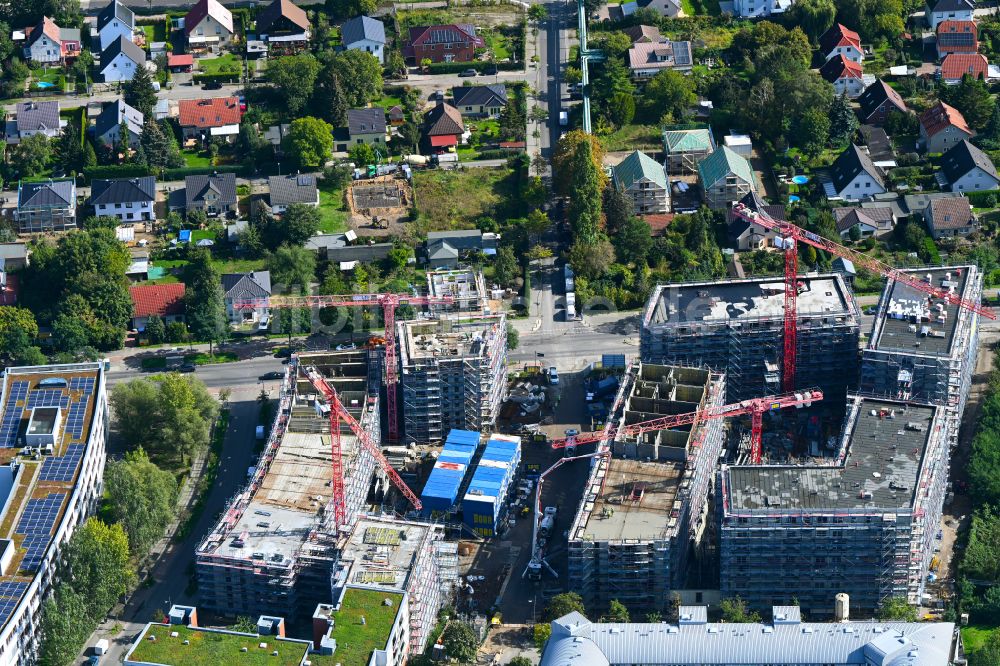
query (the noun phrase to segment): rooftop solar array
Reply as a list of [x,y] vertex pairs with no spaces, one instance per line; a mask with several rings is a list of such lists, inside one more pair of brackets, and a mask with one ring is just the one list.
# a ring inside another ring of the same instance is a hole
[[87,400],[85,399],[73,403],[69,410],[66,423],[66,431],[70,433],[72,439],[78,440],[82,439],[86,417],[87,404]]
[[47,458],[44,462],[39,479],[41,481],[51,481],[72,482],[77,468],[84,452],[85,446],[81,444],[74,444],[67,447],[66,455]]
[[31,499],[27,501],[23,512],[15,530],[16,534],[25,535],[21,545],[26,551],[19,569],[26,571],[37,571],[41,564],[46,549],[51,539],[51,532],[66,497],[66,493],[50,493],[47,497],[39,499]]
[[3,412],[2,421],[0,421],[0,447],[8,447],[15,446],[17,434],[23,412],[23,407],[17,405],[18,402],[24,400],[27,395],[29,382],[25,381],[15,381],[10,384]]
[[17,604],[29,585],[28,583],[11,581],[0,581],[0,627],[6,623]]
[[40,407],[58,407],[65,409],[69,406],[70,396],[60,389],[44,389],[31,392],[28,397],[26,408],[29,410]]
[[88,395],[92,393],[95,385],[95,378],[91,377],[73,377],[70,381],[70,390],[78,390]]

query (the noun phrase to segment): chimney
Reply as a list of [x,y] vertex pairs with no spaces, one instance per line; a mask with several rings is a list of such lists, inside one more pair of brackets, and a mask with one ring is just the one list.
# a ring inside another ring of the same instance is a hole
[[849,595],[845,593],[838,593],[835,597],[835,622],[849,622]]

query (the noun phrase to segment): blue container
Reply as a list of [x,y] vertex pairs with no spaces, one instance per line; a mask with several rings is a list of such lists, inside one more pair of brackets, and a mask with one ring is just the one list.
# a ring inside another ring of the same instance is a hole
[[493,435],[488,442],[474,472],[462,502],[463,520],[468,527],[483,537],[495,536],[505,513],[506,501],[520,462],[521,451],[519,438],[503,435]]
[[444,447],[421,493],[422,511],[425,516],[429,516],[434,512],[445,512],[454,506],[460,489],[465,479],[477,450],[480,436],[477,432],[454,430],[449,433]]

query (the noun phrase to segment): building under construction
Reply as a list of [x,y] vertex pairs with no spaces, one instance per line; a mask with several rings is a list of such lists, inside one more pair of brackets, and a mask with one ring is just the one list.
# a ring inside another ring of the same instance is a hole
[[853,605],[871,614],[887,597],[904,596],[912,605],[921,600],[929,563],[932,557],[948,478],[949,450],[954,434],[946,408],[850,396],[843,432],[831,456],[803,466],[723,466],[718,485],[721,517],[720,546],[721,591],[724,597],[738,595],[758,609],[797,600],[811,617],[831,614],[830,598],[841,591],[849,594]]
[[496,420],[507,389],[507,335],[505,314],[473,317],[453,315],[438,319],[398,322],[398,333],[405,439],[407,443],[428,443],[442,440],[452,428],[480,432],[489,431]]
[[[727,402],[781,393],[784,322],[784,282],[782,277],[662,285],[655,289],[644,311],[640,351],[643,363],[662,363],[704,367],[725,374],[727,379]],[[796,388],[820,387],[828,401],[843,401],[848,390],[856,385],[859,330],[859,315],[854,297],[840,274],[812,274],[799,277]]]
[[483,274],[477,270],[467,269],[447,270],[430,271],[426,274],[428,295],[434,298],[449,298],[453,299],[452,303],[445,305],[430,305],[430,310],[435,313],[451,311],[476,312],[485,314],[489,312],[489,295],[487,291]]
[[[284,615],[311,613],[317,603],[330,602],[331,578],[337,546],[333,512],[327,509],[332,497],[330,420],[326,408],[302,369],[315,366],[338,394],[342,403],[376,442],[380,441],[378,400],[381,378],[371,371],[367,350],[301,355],[291,361],[281,388],[279,411],[262,454],[245,487],[235,497],[221,519],[197,549],[196,562],[200,607],[227,615],[269,612]],[[341,443],[348,528],[367,507],[368,496],[385,490],[386,483],[376,471],[376,460],[361,447],[348,425],[341,423]]]
[[[699,543],[708,520],[707,501],[724,438],[722,419],[715,419],[673,430],[663,430],[635,436],[620,435],[599,445],[611,448],[611,458],[596,458],[585,487],[584,495],[569,532],[569,577],[573,590],[580,593],[588,607],[604,608],[615,598],[631,609],[662,610],[669,601],[669,590],[684,586],[689,556]],[[608,423],[620,427],[669,415],[687,413],[725,403],[725,377],[702,369],[645,364],[631,366],[620,389]]]

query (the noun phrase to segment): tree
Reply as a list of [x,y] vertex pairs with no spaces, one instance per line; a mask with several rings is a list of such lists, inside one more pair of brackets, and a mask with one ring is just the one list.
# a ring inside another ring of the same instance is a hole
[[89,216],[82,222],[82,228],[86,230],[107,229],[113,231],[117,229],[121,224],[121,220],[115,216]]
[[649,225],[636,217],[631,217],[611,238],[619,263],[640,265],[646,265],[648,254],[653,244]]
[[603,170],[594,163],[592,143],[588,141],[581,141],[577,146],[570,166],[573,197],[570,202],[568,216],[575,235],[582,242],[593,243],[603,227],[603,213],[601,205],[601,193],[604,188]]
[[626,606],[616,599],[612,599],[609,604],[609,609],[602,619],[603,622],[626,623],[630,622],[630,615]]
[[271,274],[272,282],[276,285],[284,285],[287,290],[302,293],[308,293],[315,274],[315,256],[312,251],[302,247],[283,245],[276,250],[268,259],[267,266]]
[[55,146],[55,156],[61,167],[67,172],[80,172],[84,166],[85,156],[81,138],[82,134],[79,122],[74,119],[68,122],[66,126],[60,134]]
[[372,54],[361,50],[353,49],[336,53],[329,57],[328,64],[338,75],[339,81],[349,108],[362,108],[382,94],[383,83],[381,66],[377,58]]
[[[261,221],[248,225],[247,230],[254,229],[259,235],[260,244],[273,252],[283,245],[301,246],[318,232],[321,221],[320,213],[316,207],[299,204],[290,204],[280,218],[267,216]],[[249,240],[253,241],[252,236]]]
[[153,109],[157,101],[156,94],[150,74],[145,67],[137,67],[132,78],[123,84],[123,101],[143,114],[144,118],[153,118]]
[[183,322],[176,321],[168,324],[167,323],[165,337],[167,342],[173,343],[184,342],[188,340],[189,336],[187,328]]
[[155,169],[166,168],[176,168],[184,165],[184,160],[171,131],[165,132],[159,121],[149,117],[143,125],[139,143],[147,165]]
[[852,242],[857,242],[861,239],[862,235],[861,230],[859,225],[856,224],[850,228],[848,233],[849,237]]
[[905,596],[893,596],[884,600],[878,610],[877,614],[877,618],[884,621],[893,621],[916,622],[918,617],[916,608],[908,603]]
[[60,582],[50,596],[43,602],[40,629],[39,666],[64,666],[73,663],[96,623],[89,616],[84,595],[75,593],[68,582]]
[[147,319],[143,333],[146,339],[152,344],[158,344],[164,342],[166,335],[166,326],[162,318],[154,315]]
[[236,622],[230,627],[231,630],[237,632],[255,634],[257,633],[257,624],[251,617],[243,615],[236,618]]
[[987,85],[982,79],[975,79],[966,72],[957,86],[940,85],[939,90],[940,98],[946,103],[956,108],[963,116],[971,128],[978,130],[987,126],[994,110],[994,104]]
[[105,487],[111,517],[122,526],[126,533],[132,554],[137,557],[142,557],[163,533],[175,513],[175,506],[178,490],[177,482],[171,473],[160,469],[150,461],[144,449],[140,447],[129,452],[121,460],[110,460],[105,471]]
[[593,279],[602,276],[614,262],[615,255],[614,248],[608,240],[603,236],[592,242],[588,242],[581,240],[576,241],[569,250],[568,259],[575,273],[589,279]]
[[809,109],[798,118],[796,125],[796,143],[807,155],[814,156],[819,154],[825,146],[830,132],[830,118],[827,112],[819,109]]
[[397,128],[397,134],[392,138],[392,142],[393,149],[401,153],[413,153],[417,152],[419,148],[420,134],[419,128],[415,122],[411,121],[406,121]]
[[27,308],[12,306],[0,306],[0,348],[5,349],[11,337],[18,333],[23,334],[28,341],[34,340],[38,335],[39,330],[34,314]]
[[657,120],[662,116],[669,114],[677,122],[688,113],[688,109],[698,100],[695,91],[695,83],[692,78],[672,69],[666,69],[656,74],[647,84],[643,99],[647,110],[646,115],[653,120]]
[[91,518],[75,532],[64,550],[65,572],[63,577],[69,579],[74,589],[84,594],[89,615],[93,618],[101,618],[114,606],[118,599],[135,583],[136,575],[130,563],[128,539],[121,524],[108,525],[95,518]]
[[553,253],[551,249],[541,244],[536,244],[529,249],[525,256],[530,261],[536,261],[549,258],[553,256]]
[[541,653],[544,649],[545,645],[551,634],[551,624],[547,623],[541,623],[533,625],[533,638],[536,649]]
[[237,155],[243,160],[251,165],[256,163],[257,154],[268,144],[262,137],[256,125],[245,118],[240,124],[240,128],[235,147]]
[[791,19],[790,23],[801,28],[814,44],[818,42],[819,38],[832,26],[836,15],[836,7],[833,0],[802,0],[801,2],[797,2],[790,8],[789,13]]
[[528,15],[531,20],[537,22],[543,22],[548,16],[548,11],[546,5],[534,4],[528,8]]
[[469,664],[474,662],[478,648],[479,641],[472,628],[467,623],[456,621],[450,621],[442,634],[441,638],[444,649],[449,658],[454,659],[461,663]]
[[185,285],[186,318],[190,329],[195,339],[207,341],[211,344],[220,342],[226,338],[228,333],[228,325],[223,293],[219,273],[212,264],[210,252],[205,248],[195,248],[189,252],[189,263],[186,270]]
[[38,133],[24,138],[14,147],[11,157],[11,163],[20,178],[30,178],[41,175],[47,171],[49,162],[53,155],[52,145],[49,138],[45,134]]
[[406,64],[401,52],[397,49],[390,49],[386,62],[386,71],[391,76],[396,76],[405,75],[406,71]]
[[304,167],[315,167],[322,166],[329,160],[332,153],[333,143],[332,127],[324,121],[317,118],[306,116],[292,121],[285,139],[285,150]]
[[585,615],[586,611],[582,598],[578,593],[572,592],[568,592],[553,596],[546,608],[545,615],[546,621],[553,621],[573,612],[578,612]]
[[603,207],[608,233],[614,235],[628,223],[634,216],[634,201],[628,193],[610,185],[603,190]]
[[519,344],[519,332],[512,324],[508,323],[507,326],[507,338],[506,345],[508,350],[514,350],[518,348]]
[[524,140],[526,135],[526,119],[515,100],[510,99],[501,111],[499,122],[499,130],[501,138],[508,141],[517,141]]
[[839,146],[851,140],[858,126],[857,116],[851,106],[850,101],[845,93],[835,97],[829,112],[829,138],[832,143]]
[[510,286],[519,275],[520,271],[514,252],[513,248],[508,245],[504,245],[499,248],[494,264],[494,278],[501,287],[505,287]]
[[376,155],[375,150],[370,144],[362,143],[351,147],[349,154],[349,159],[359,168],[363,167],[367,165],[375,164],[376,160]]
[[619,127],[630,124],[634,118],[636,109],[634,95],[627,93],[622,92],[614,94],[610,101],[609,118],[614,124]]
[[320,116],[334,127],[345,127],[347,123],[346,114],[348,108],[347,99],[342,87],[337,69],[331,64],[326,64],[319,75],[313,99],[312,107],[318,111]]
[[968,654],[968,662],[969,666],[1000,666],[1000,630],[993,630],[988,636],[985,641],[978,649]]
[[[508,666],[533,666],[533,662],[529,658],[522,656],[516,656],[507,662]],[[532,7],[543,7],[545,6],[539,5],[532,5]]]
[[650,611],[645,614],[645,623],[657,624],[663,622],[663,617],[661,613],[657,611]]
[[591,157],[595,170],[600,174],[602,191],[607,182],[607,177],[603,171],[602,165],[604,154],[603,147],[597,138],[580,130],[574,130],[567,133],[557,143],[552,158],[552,165],[554,173],[554,188],[562,196],[570,196],[573,192],[573,164],[579,145],[585,141],[591,145]]
[[311,97],[320,67],[319,63],[313,55],[306,53],[302,54],[283,56],[269,60],[267,71],[267,80],[275,94],[281,101],[281,107],[285,109],[287,117],[295,117],[303,110]]
[[720,609],[722,613],[722,621],[732,623],[758,623],[762,620],[760,614],[755,611],[751,611],[744,600],[740,596],[722,599],[720,603]]

